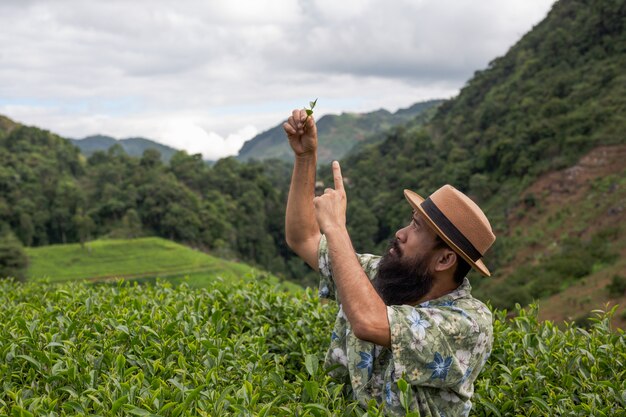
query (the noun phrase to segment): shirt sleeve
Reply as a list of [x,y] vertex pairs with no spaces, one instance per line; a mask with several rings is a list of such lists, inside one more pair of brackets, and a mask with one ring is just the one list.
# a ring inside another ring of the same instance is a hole
[[[332,268],[328,248],[328,244],[325,235],[322,235],[318,247],[318,264],[320,276],[319,291],[319,297],[322,299],[338,300],[337,297],[335,284],[333,279]],[[380,256],[369,254],[356,254],[358,261],[370,280],[374,278],[378,269],[378,265],[380,260]]]
[[415,307],[404,305],[402,306],[388,306],[388,316],[391,333],[391,345],[394,362],[396,378],[403,377],[413,385],[417,385],[441,388],[457,387],[465,383],[469,377],[474,375],[473,369],[481,366],[487,349],[488,335],[483,332],[477,322],[462,309],[439,306],[433,307]]

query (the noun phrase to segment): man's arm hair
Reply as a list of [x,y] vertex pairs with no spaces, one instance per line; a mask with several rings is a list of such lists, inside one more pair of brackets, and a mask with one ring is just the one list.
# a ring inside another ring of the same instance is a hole
[[313,202],[315,195],[315,184],[317,157],[317,131],[313,116],[306,118],[305,110],[294,110],[291,116],[283,126],[295,155],[294,167],[289,192],[285,218],[285,235],[288,246],[312,268],[317,271],[318,267],[317,252],[321,234],[316,218]]

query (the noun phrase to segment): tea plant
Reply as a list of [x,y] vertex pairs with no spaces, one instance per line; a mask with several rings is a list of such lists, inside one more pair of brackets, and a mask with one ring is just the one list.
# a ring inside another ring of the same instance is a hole
[[[209,289],[193,289],[186,285],[174,286],[162,281],[154,285],[120,284],[20,283],[0,280],[0,416],[68,416],[73,415],[136,416],[382,416],[382,410],[372,402],[365,411],[343,393],[342,385],[328,376],[321,363],[327,347],[336,308],[321,305],[310,290],[286,294],[267,282],[215,282]],[[608,323],[610,314],[600,314],[588,331],[572,327],[561,330],[550,322],[539,323],[533,309],[508,322],[503,311],[496,313],[494,351],[476,385],[472,415],[572,415],[623,416],[626,403],[626,344],[623,332],[612,332]],[[402,392],[411,389],[399,381]]]
[[309,108],[305,108],[305,109],[307,116],[305,119],[305,124],[308,119],[313,113],[313,109],[315,108],[317,101],[317,97],[315,100],[310,102],[309,104]]

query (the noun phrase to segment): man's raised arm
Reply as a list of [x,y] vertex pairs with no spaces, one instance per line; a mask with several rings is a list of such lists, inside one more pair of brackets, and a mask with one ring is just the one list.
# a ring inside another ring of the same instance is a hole
[[317,153],[317,134],[316,125],[312,115],[308,117],[305,110],[295,110],[283,126],[295,155],[294,166],[288,198],[285,222],[285,232],[287,245],[315,270],[318,270],[317,250],[321,234],[316,218],[313,202],[315,195],[315,188]]

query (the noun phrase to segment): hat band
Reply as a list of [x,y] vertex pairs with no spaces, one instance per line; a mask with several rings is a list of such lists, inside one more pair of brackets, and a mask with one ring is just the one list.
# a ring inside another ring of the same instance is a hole
[[450,240],[471,259],[476,262],[483,256],[473,245],[440,210],[430,198],[428,198],[421,203],[421,207],[430,218],[446,236]]

